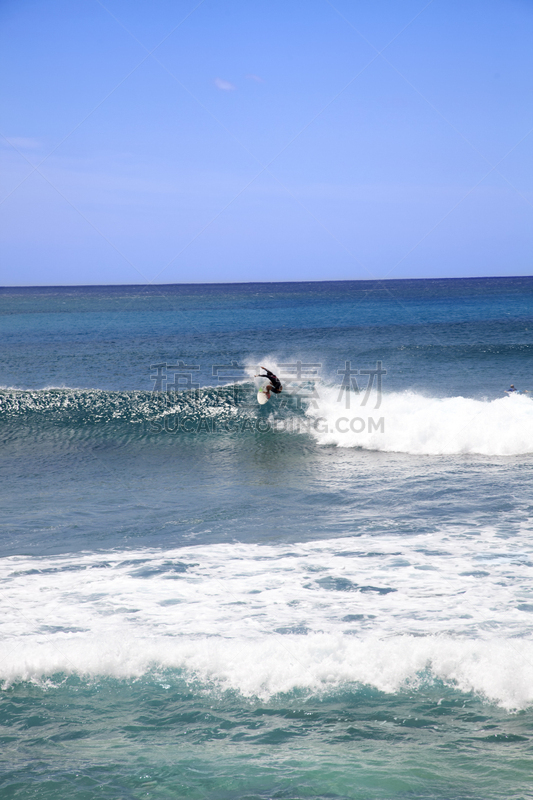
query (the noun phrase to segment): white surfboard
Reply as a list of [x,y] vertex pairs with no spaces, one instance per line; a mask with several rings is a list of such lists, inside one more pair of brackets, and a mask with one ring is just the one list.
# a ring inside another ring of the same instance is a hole
[[266,389],[262,388],[257,392],[257,397],[258,403],[262,405],[267,403],[269,399],[269,398],[266,393]]

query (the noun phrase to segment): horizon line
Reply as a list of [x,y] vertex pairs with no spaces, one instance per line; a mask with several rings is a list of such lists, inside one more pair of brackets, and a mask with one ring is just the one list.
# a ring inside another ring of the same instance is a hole
[[443,277],[383,278],[368,278],[332,279],[281,281],[233,281],[223,282],[219,281],[205,282],[140,283],[76,284],[22,284],[0,285],[0,291],[7,289],[53,289],[114,288],[155,288],[181,286],[201,287],[216,286],[242,286],[319,284],[364,283],[396,283],[412,281],[455,281],[478,280],[508,280],[533,278],[533,275],[502,275],[500,276],[465,276]]

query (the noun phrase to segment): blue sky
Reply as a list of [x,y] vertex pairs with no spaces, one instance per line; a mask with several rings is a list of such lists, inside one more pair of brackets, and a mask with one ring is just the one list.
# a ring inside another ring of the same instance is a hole
[[0,4],[1,84],[0,152],[3,160],[0,213],[3,285],[211,282],[477,276],[532,274],[533,4],[530,0],[390,0],[310,0],[306,2],[246,0],[5,0]]

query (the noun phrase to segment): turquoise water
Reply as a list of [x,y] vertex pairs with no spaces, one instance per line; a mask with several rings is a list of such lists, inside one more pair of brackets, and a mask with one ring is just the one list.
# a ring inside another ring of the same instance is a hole
[[[1,289],[0,433],[2,438],[0,572],[3,612],[0,618],[0,796],[8,798],[395,798],[484,799],[531,796],[533,674],[532,503],[533,405],[527,393],[506,395],[510,383],[530,389],[533,337],[533,279],[512,279],[194,286]],[[255,401],[260,363],[280,374],[285,391],[262,408]],[[380,362],[383,382],[366,395],[368,372]],[[349,362],[349,390],[340,391]],[[154,393],[158,363],[164,381]],[[166,391],[179,372],[178,391]]]

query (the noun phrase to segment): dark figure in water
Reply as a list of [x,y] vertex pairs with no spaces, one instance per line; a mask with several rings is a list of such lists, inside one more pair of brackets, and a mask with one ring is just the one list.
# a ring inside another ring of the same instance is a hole
[[270,400],[270,393],[273,392],[277,394],[281,393],[283,387],[282,386],[280,381],[275,374],[267,369],[263,366],[260,367],[265,371],[266,375],[260,375],[256,377],[268,378],[270,382],[265,388],[265,393]]
[[509,389],[508,388],[507,393],[511,393],[519,391],[514,387],[516,386],[512,385],[511,385]]

